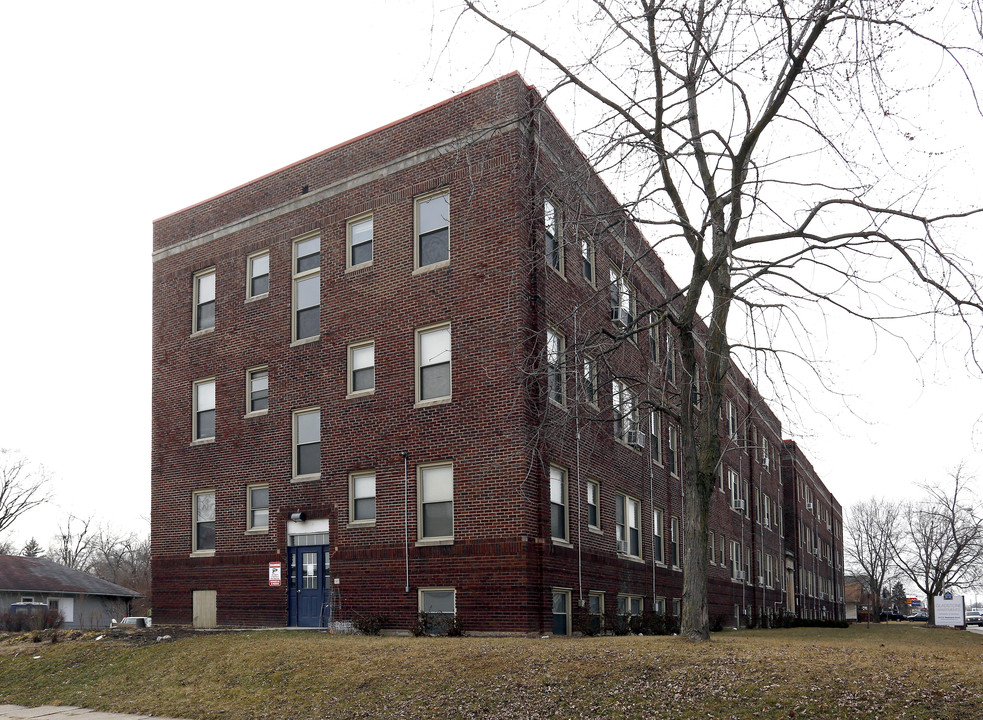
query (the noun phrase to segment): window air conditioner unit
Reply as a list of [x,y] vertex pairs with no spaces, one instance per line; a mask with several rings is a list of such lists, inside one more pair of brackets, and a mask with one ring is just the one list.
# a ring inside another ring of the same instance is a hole
[[733,509],[738,510],[745,510],[745,501],[742,499],[733,499]]
[[756,579],[756,583],[759,585],[764,585],[764,577],[762,576],[757,576]]
[[619,306],[611,308],[611,320],[614,322],[623,326],[628,326],[630,323],[630,317],[629,312],[624,308]]
[[637,447],[644,447],[644,438],[642,432],[635,430],[629,430],[626,434],[626,442],[630,445]]
[[806,510],[811,512],[812,510],[813,512],[813,503],[809,502],[807,502],[806,505]]
[[617,552],[625,554],[628,553],[628,540],[617,540]]
[[821,548],[818,546],[817,545],[814,549],[814,554],[818,556],[819,555],[821,554]]
[[766,469],[770,467],[770,460],[768,455],[767,454],[763,456],[762,464],[765,469],[766,467]]
[[832,525],[829,523],[828,522],[826,526],[828,531],[832,531]]
[[740,571],[736,571],[735,578],[736,580],[743,581],[745,578],[745,573],[746,572],[738,570]]

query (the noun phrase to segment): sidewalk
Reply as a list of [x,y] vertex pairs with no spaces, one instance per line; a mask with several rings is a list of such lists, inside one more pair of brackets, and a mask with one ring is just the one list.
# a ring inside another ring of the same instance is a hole
[[0,705],[0,720],[20,720],[37,718],[43,720],[170,720],[156,716],[111,713],[70,706],[43,706],[31,708],[15,705]]

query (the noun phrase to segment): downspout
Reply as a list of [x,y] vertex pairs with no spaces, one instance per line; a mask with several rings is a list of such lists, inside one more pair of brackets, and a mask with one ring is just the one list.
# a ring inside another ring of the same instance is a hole
[[405,569],[405,588],[404,592],[409,593],[410,589],[409,580],[408,525],[408,453],[405,449],[399,452],[404,462],[404,547]]
[[[581,433],[579,420],[580,410],[580,364],[576,362],[576,351],[575,353],[575,365],[574,369],[575,381],[575,408],[574,417],[575,421],[576,449],[577,525],[577,555],[578,577],[578,603],[581,609],[584,605],[582,570],[582,513],[583,493],[581,471]],[[574,348],[578,348],[578,326],[577,315],[579,307],[575,306],[573,313],[574,337]]]

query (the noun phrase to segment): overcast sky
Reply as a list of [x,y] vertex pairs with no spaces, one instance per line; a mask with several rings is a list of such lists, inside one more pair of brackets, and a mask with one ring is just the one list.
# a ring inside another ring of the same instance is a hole
[[[518,68],[529,83],[544,84],[551,77],[527,58],[503,55],[486,64],[494,36],[465,23],[455,45],[443,46],[454,15],[429,2],[339,2],[3,3],[0,7],[0,118],[0,230],[0,374],[6,386],[0,402],[0,447],[14,448],[48,467],[53,475],[54,504],[25,516],[10,532],[18,546],[33,534],[45,547],[66,514],[91,515],[121,531],[147,531],[149,519],[151,412],[151,245],[153,220],[440,101],[453,94]],[[963,346],[916,364],[897,341],[844,323],[824,360],[857,415],[838,411],[839,403],[816,399],[798,407],[797,436],[827,485],[845,505],[874,494],[909,495],[922,480],[939,477],[961,460],[981,471],[983,386],[966,368]],[[961,191],[980,186],[970,169],[983,154],[978,144],[951,159],[965,166]],[[951,132],[981,132],[980,119],[955,113]],[[578,126],[572,108],[559,97],[553,106],[569,129]],[[983,262],[975,235],[965,251]]]

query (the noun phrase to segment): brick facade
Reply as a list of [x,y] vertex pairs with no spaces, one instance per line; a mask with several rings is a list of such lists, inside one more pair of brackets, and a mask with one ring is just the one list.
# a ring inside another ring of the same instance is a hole
[[[568,595],[572,616],[593,591],[611,611],[620,596],[640,597],[646,610],[659,598],[669,611],[682,594],[682,571],[671,562],[673,519],[682,538],[681,483],[668,458],[672,422],[657,409],[677,392],[672,372],[680,373],[666,325],[638,320],[639,334],[617,345],[604,340],[612,327],[611,271],[631,285],[636,316],[661,305],[678,290],[636,228],[622,219],[616,202],[533,89],[513,74],[154,222],[154,302],[152,520],[155,620],[192,623],[194,591],[214,591],[217,624],[283,625],[296,620],[294,546],[309,528],[327,531],[330,572],[325,598],[332,619],[382,614],[393,631],[410,628],[420,609],[419,589],[454,589],[454,610],[468,630],[527,633],[552,630],[554,591]],[[785,554],[776,510],[786,492],[780,472],[781,426],[749,381],[735,373],[728,387],[736,423],[712,506],[711,617],[760,616],[783,602],[782,576],[756,581]],[[296,239],[319,237],[317,333],[295,341]],[[423,537],[420,474],[431,464],[450,464],[453,490],[451,535],[438,541]],[[449,398],[420,399],[420,329],[450,328]],[[421,198],[444,192],[449,197],[448,258],[420,268]],[[320,472],[295,479],[295,412],[320,409]],[[373,341],[373,390],[349,393],[350,346]],[[349,267],[349,219],[372,216],[372,261]],[[352,474],[375,472],[375,516],[369,521],[353,518]],[[198,329],[196,274],[214,271],[214,326]],[[269,252],[269,291],[250,298],[248,263],[257,252]],[[196,439],[196,412],[210,403],[207,391],[196,406],[195,382],[214,387],[214,434]],[[253,412],[248,405],[248,371],[259,367],[268,374],[268,408]],[[268,490],[268,525],[250,530],[248,491],[257,484]],[[620,378],[636,409],[615,434],[614,381]],[[196,525],[195,492],[214,498],[214,519]],[[732,571],[731,542],[751,559],[744,580]],[[655,560],[655,509],[664,517],[662,563]],[[730,470],[735,471],[746,510],[731,509]],[[271,562],[284,563],[283,584],[271,588],[267,571]],[[588,358],[596,369],[595,393],[587,393],[583,367]],[[598,489],[596,522],[589,522],[588,482]],[[593,279],[585,278],[583,240],[587,239]],[[556,224],[544,227],[546,200],[555,209]],[[628,518],[617,529],[618,505]]]

